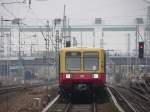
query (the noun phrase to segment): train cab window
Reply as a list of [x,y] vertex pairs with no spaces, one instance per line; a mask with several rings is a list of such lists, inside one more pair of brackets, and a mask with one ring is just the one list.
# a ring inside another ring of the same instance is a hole
[[76,70],[74,71],[78,70],[77,71],[81,69],[81,53],[79,52],[66,52],[66,70]]
[[100,68],[98,67],[99,65],[99,57],[98,52],[84,52],[83,55],[83,64],[84,70],[95,71],[96,71]]

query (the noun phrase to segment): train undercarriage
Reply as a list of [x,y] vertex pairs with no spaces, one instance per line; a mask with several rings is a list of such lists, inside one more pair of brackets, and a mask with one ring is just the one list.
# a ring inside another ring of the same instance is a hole
[[60,86],[60,91],[59,91],[61,96],[65,99],[69,99],[74,96],[79,96],[88,97],[92,97],[94,95],[98,96],[99,95],[103,92],[105,87],[104,85],[100,85],[98,86],[93,84],[87,83],[77,83],[73,84],[64,86]]

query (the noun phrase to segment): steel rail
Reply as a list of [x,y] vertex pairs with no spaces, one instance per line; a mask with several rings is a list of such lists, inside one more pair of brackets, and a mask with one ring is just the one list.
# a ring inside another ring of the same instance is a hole
[[129,90],[144,100],[148,101],[149,103],[150,101],[150,99],[146,97],[142,94],[138,92],[133,89],[129,89]]
[[93,112],[93,107],[92,109],[93,105],[94,104],[71,104],[71,106],[69,110],[66,112],[83,112],[81,111],[86,112]]
[[110,87],[107,87],[107,91],[108,91],[113,101],[119,112],[125,112],[121,106],[120,106],[115,97],[112,93],[110,89],[108,88]]
[[[126,90],[132,93],[132,95],[138,98],[140,98],[140,102],[141,101],[144,103],[137,102],[139,101],[134,101],[134,106],[140,108],[136,110],[138,111],[143,112],[148,112],[150,108],[147,108],[148,107],[147,103],[148,105],[150,102],[149,98],[144,96],[144,95],[137,91],[133,89],[120,86],[119,86],[118,90],[119,89],[118,91],[121,91],[119,90],[122,89],[121,92],[123,90],[127,91]],[[128,99],[129,100],[130,102],[130,99]],[[131,102],[132,102],[133,101],[131,101]],[[145,101],[146,101],[146,102],[145,103]],[[140,103],[140,104],[139,105],[139,103]],[[147,104],[147,107],[146,106]],[[139,110],[139,109],[140,109],[141,110]]]
[[17,86],[15,87],[9,87],[0,89],[0,94],[3,94],[16,91],[17,90],[24,89],[24,86]]
[[117,87],[128,90],[130,91],[144,100],[148,101],[149,103],[150,101],[150,99],[146,97],[142,94],[133,88],[127,88],[123,86],[117,86]]
[[[114,90],[123,100],[133,112],[137,112],[133,106],[132,107],[132,103],[131,105],[124,96],[117,90],[112,87],[108,87],[110,88]],[[108,90],[112,91],[110,89]],[[122,112],[121,110],[120,112]],[[124,110],[124,112],[125,112],[125,111]]]
[[51,108],[54,103],[60,98],[60,95],[57,95],[46,107],[41,111],[43,112],[47,112],[49,108]]
[[55,83],[44,83],[46,84],[42,83],[35,83],[37,84],[33,84],[28,86],[24,85],[20,85],[14,86],[15,85],[11,86],[5,86],[0,88],[0,94],[3,94],[12,92],[22,89],[30,88],[34,88],[43,86],[47,86]]
[[71,103],[68,103],[66,107],[64,112],[68,112],[71,107]]
[[93,106],[93,112],[96,112],[96,103],[94,101]]
[[[73,107],[79,104],[73,104],[69,103],[66,108],[64,112],[72,112],[73,109],[73,112],[79,112],[84,111],[88,109],[90,110],[88,112],[96,112],[96,104],[94,101],[94,103],[87,105],[85,106],[87,107],[86,109],[84,104],[82,107],[80,104],[78,108]],[[91,108],[92,109],[90,109],[90,108]]]

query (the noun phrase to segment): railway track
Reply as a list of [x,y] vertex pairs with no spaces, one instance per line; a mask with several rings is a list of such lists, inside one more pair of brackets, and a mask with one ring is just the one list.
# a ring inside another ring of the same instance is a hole
[[0,88],[0,95],[8,93],[17,91],[26,89],[31,88],[39,87],[42,86],[46,86],[51,85],[56,83],[52,82],[53,83],[38,83],[30,85],[25,86],[27,85],[19,85],[5,86]]
[[[104,105],[96,103],[84,104],[76,104],[68,102],[69,103],[64,102],[60,102],[62,103],[56,101],[53,105],[52,105],[46,110],[41,111],[44,112],[106,112],[106,108],[104,108]],[[110,110],[109,112],[111,112]]]
[[[94,99],[90,101],[92,102],[85,103],[85,101],[83,102],[82,100],[85,98],[81,99],[79,98],[78,100],[78,98],[74,100],[72,99],[71,99],[67,101],[63,99],[59,96],[59,97],[57,96],[53,101],[49,103],[49,105],[41,112],[112,112],[111,110],[113,109],[109,106],[111,105],[108,105],[108,102],[104,101],[104,98],[100,98],[100,97],[96,99],[92,98]],[[86,99],[87,101],[89,100],[87,99]],[[100,100],[97,100],[98,99]]]
[[[149,112],[150,110],[150,102],[149,98],[145,96],[141,93],[136,91],[135,90],[130,88],[128,89],[124,88],[120,88],[120,90],[118,91],[122,92],[122,95],[126,90],[126,97],[132,104],[134,108],[135,106],[135,110],[138,112]],[[131,100],[132,97],[133,100]]]
[[24,88],[24,86],[11,86],[13,87],[9,86],[11,87],[4,87],[0,89],[0,95],[3,94],[13,92],[19,90],[23,90]]
[[149,112],[150,110],[150,103],[148,98],[141,94],[137,92],[136,91],[129,88],[128,89],[124,87],[109,87],[110,90],[114,95],[118,102],[121,106],[125,112]]
[[114,97],[113,100],[118,110],[120,110],[122,112],[136,112],[132,106],[126,99],[121,93],[120,95],[120,92],[116,90],[116,89],[112,87],[108,87],[108,89],[109,93],[113,96],[110,97]]
[[149,96],[148,98],[145,94],[141,93],[142,92],[137,90],[137,89],[132,88],[128,88],[119,86],[119,88],[130,91],[131,92],[137,96],[138,96],[142,99],[150,103],[150,101]]
[[70,102],[66,102],[60,101],[58,100],[62,100],[60,99],[57,100],[59,101],[54,102],[54,104],[50,106],[47,110],[43,110],[42,112],[98,112],[96,109],[96,104],[95,103],[87,104],[74,104]]

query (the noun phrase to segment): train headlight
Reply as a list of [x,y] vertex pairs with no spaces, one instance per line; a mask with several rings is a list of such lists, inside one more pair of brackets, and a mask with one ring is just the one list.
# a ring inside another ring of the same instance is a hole
[[97,74],[93,74],[93,78],[95,79],[99,78],[99,75]]
[[71,78],[71,74],[66,74],[66,79],[70,79]]

